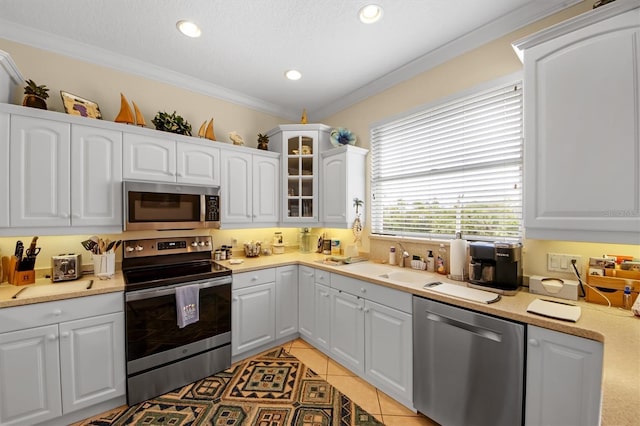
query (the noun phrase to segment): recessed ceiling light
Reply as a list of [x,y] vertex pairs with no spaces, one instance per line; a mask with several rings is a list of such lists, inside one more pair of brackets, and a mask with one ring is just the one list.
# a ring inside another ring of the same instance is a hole
[[285,72],[285,77],[290,80],[299,80],[302,76],[302,75],[298,70],[292,69]]
[[181,33],[189,37],[195,38],[201,36],[201,31],[199,27],[194,22],[186,20],[181,20],[177,22],[176,26]]
[[359,13],[359,17],[362,22],[367,24],[374,23],[381,19],[383,13],[383,9],[379,6],[374,4],[370,4],[365,6],[360,9]]

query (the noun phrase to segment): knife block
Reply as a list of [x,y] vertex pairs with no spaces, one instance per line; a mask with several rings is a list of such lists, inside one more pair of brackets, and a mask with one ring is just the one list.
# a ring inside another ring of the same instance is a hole
[[28,271],[15,271],[13,277],[11,284],[16,285],[24,285],[31,284],[35,283],[35,270],[30,270]]

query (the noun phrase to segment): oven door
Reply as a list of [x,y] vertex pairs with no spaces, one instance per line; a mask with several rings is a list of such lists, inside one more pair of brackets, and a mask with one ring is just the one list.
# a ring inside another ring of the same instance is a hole
[[[131,375],[154,367],[199,354],[221,346],[231,344],[231,276],[225,276],[199,281],[194,281],[173,285],[128,292],[125,293],[126,309],[126,340],[127,374]],[[175,287],[199,284],[199,321],[182,328],[178,328],[177,321]]]

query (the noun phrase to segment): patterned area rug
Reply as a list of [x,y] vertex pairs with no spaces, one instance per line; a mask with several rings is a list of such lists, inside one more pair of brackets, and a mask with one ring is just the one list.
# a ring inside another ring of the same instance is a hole
[[280,347],[271,351],[237,364],[222,372],[134,406],[125,406],[75,424],[75,426],[163,425],[172,426],[218,425],[233,426],[283,426],[287,425],[310,426],[377,426],[382,424],[294,357]]

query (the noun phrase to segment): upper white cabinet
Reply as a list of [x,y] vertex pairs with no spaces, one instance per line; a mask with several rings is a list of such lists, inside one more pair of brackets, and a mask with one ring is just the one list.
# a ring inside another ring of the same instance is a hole
[[281,221],[283,225],[314,224],[319,223],[319,199],[318,195],[320,179],[318,153],[330,147],[329,136],[330,127],[320,124],[301,124],[297,125],[282,125],[271,130],[266,134],[270,137],[269,150],[279,152],[282,156],[281,174],[282,214]]
[[524,60],[525,174],[525,226],[527,238],[636,244],[640,243],[640,131],[640,7],[637,2],[618,2],[580,15],[514,44]]
[[242,227],[261,226],[276,226],[279,218],[279,159],[269,153],[264,154],[254,153],[238,150],[223,150],[221,157],[221,168],[222,172],[221,181],[221,222],[223,227],[238,226]]
[[75,226],[122,226],[122,133],[116,131],[72,124],[71,131],[71,224]]
[[104,129],[32,117],[12,115],[10,137],[10,226],[15,227],[121,226],[122,137],[120,132]]
[[603,357],[603,347],[602,343],[534,326],[529,325],[528,330],[525,415],[525,425],[530,426],[542,425],[595,426],[600,425],[601,390]]
[[175,182],[189,184],[199,184],[215,186],[220,186],[220,149],[216,147],[178,141],[144,135],[125,133],[123,158],[124,162],[123,177],[127,179],[164,182]]
[[[9,153],[9,143],[3,143],[2,141],[10,141],[10,115],[6,113],[0,113],[0,200],[9,200],[9,166],[10,162]],[[8,202],[5,202],[0,205],[0,228],[8,227],[10,214]]]
[[[354,206],[354,198],[365,200],[365,189],[366,157],[368,150],[353,146],[343,146],[321,153],[321,172],[322,177],[320,202],[322,226],[333,228],[351,228],[356,217],[356,211]],[[358,210],[361,218],[365,217],[362,205]]]

